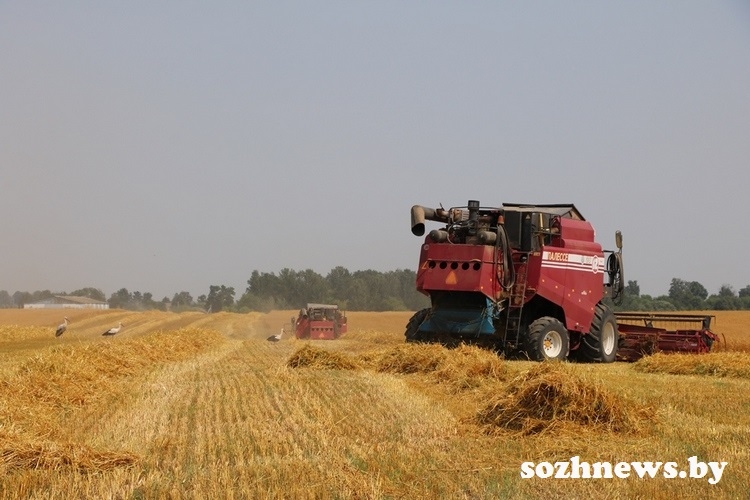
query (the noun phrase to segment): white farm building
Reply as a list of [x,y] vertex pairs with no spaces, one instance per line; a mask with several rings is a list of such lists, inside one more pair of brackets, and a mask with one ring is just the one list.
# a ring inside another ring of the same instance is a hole
[[76,296],[59,295],[34,303],[24,304],[24,309],[109,309],[109,303],[100,301],[86,297]]

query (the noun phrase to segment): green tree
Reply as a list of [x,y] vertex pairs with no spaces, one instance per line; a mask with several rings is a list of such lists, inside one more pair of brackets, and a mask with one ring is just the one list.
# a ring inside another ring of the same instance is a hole
[[635,297],[640,297],[640,288],[637,280],[628,280],[627,284],[624,291],[628,295]]
[[640,298],[640,288],[637,281],[629,280],[623,291],[622,300],[620,304],[614,306],[616,310],[631,311],[647,310],[648,308],[644,305],[644,301]]
[[142,297],[142,301],[144,308],[149,310],[154,309],[161,309],[161,304],[153,300],[153,294],[149,292],[144,292]]
[[5,290],[1,290],[3,291],[0,291],[0,308],[10,308],[14,307],[14,304],[12,296]]
[[175,294],[171,301],[171,305],[172,309],[177,310],[187,308],[193,306],[193,298],[189,292],[185,291],[180,292]]
[[25,304],[33,302],[33,299],[31,293],[27,292],[15,291],[12,297],[14,303],[16,307],[22,308]]
[[211,312],[218,312],[227,309],[231,309],[234,303],[234,298],[235,292],[234,287],[227,287],[224,285],[211,285],[210,288],[209,293],[206,299],[206,308]]
[[111,295],[108,301],[111,308],[120,309],[125,309],[129,308],[132,300],[132,296],[126,288],[122,288]]
[[132,299],[130,304],[130,308],[139,310],[143,309],[143,297],[140,291],[134,291],[132,294]]
[[742,308],[742,300],[735,294],[733,288],[729,285],[725,284],[722,285],[718,294],[710,296],[707,301],[710,309],[719,310],[736,310]]
[[695,310],[704,309],[706,305],[705,302],[708,296],[708,291],[699,283],[695,281],[691,282],[676,278],[673,278],[669,290],[669,299],[677,310]]

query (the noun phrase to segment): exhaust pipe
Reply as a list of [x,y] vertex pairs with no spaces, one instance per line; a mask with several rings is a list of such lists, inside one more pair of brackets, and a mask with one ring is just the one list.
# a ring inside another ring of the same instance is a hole
[[411,232],[416,236],[423,236],[425,233],[425,220],[433,220],[438,221],[443,220],[438,218],[436,209],[423,207],[419,205],[414,205],[411,209]]

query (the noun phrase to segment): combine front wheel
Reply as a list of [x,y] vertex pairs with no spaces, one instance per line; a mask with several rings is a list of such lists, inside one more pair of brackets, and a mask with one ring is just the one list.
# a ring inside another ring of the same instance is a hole
[[611,310],[604,304],[599,303],[596,308],[590,331],[588,334],[583,336],[578,352],[580,361],[609,363],[615,361],[618,343],[618,331],[615,317]]
[[558,320],[552,317],[543,317],[533,322],[529,327],[526,342],[526,353],[530,359],[538,361],[551,360],[563,360],[567,357],[569,350],[569,337],[568,332],[564,324]]
[[430,308],[426,308],[419,311],[412,316],[408,322],[406,327],[405,336],[407,342],[418,342],[422,341],[418,330],[420,325],[423,323],[427,316],[430,311]]

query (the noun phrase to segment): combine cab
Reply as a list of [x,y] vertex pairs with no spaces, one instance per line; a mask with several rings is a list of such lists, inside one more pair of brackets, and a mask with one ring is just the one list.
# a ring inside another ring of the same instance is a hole
[[296,338],[301,339],[321,339],[330,340],[338,338],[347,331],[347,318],[339,309],[337,305],[319,304],[307,304],[307,307],[301,310],[294,324]]
[[421,246],[416,282],[417,290],[430,297],[431,306],[416,313],[407,324],[405,335],[408,342],[436,342],[450,346],[463,342],[483,345],[510,356],[522,356],[533,360],[566,359],[594,362],[614,362],[618,357],[618,347],[627,360],[651,349],[675,352],[706,352],[715,338],[706,325],[690,330],[626,324],[625,315],[616,315],[609,305],[620,300],[624,288],[621,233],[616,232],[617,251],[606,250],[596,241],[594,228],[572,204],[546,205],[504,204],[500,207],[481,207],[478,201],[470,200],[465,207],[442,208],[411,207],[411,232],[418,237],[426,235],[425,220],[436,221],[444,225],[427,233]]

